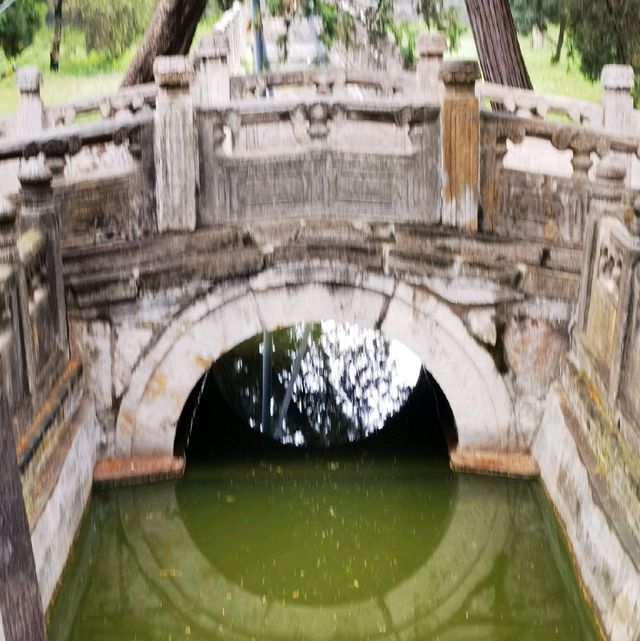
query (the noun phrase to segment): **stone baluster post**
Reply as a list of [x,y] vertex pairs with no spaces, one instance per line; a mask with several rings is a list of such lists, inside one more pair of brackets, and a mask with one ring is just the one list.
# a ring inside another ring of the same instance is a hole
[[202,37],[197,44],[194,55],[194,63],[196,75],[194,87],[194,100],[197,105],[203,107],[208,107],[215,104],[226,103],[230,102],[230,77],[228,61],[229,51],[229,42],[226,36],[220,32],[214,32],[213,34]]
[[20,333],[23,342],[22,346],[24,358],[24,367],[26,372],[28,388],[31,393],[35,392],[37,377],[35,358],[35,352],[30,325],[27,286],[24,270],[20,268],[17,242],[18,238],[17,211],[15,205],[8,199],[0,196],[0,262],[12,264],[15,269],[18,290]]
[[38,68],[33,66],[19,68],[16,74],[16,84],[20,94],[17,116],[17,128],[19,137],[27,137],[36,135],[42,131],[45,127],[45,118],[44,109],[40,94],[42,79],[41,74]]
[[16,255],[17,230],[16,225],[17,213],[16,208],[12,202],[4,196],[0,195],[0,262],[13,263]]
[[610,216],[622,219],[626,207],[624,201],[626,168],[624,163],[615,155],[611,153],[598,164],[595,174],[596,180],[591,186],[592,197],[591,202],[591,214],[598,218],[605,216]]
[[442,224],[470,230],[477,230],[478,224],[479,155],[479,102],[475,95],[475,81],[480,78],[480,70],[477,61],[455,60],[448,60],[443,62],[440,72],[445,88],[441,109],[442,171]]
[[57,322],[57,346],[68,355],[67,323],[60,239],[61,235],[61,221],[59,201],[52,186],[52,174],[46,166],[42,157],[38,156],[22,162],[20,167],[18,176],[20,183],[21,206],[20,224],[21,232],[33,228],[40,229],[46,240],[46,266],[50,292],[54,299]]
[[198,149],[193,104],[189,88],[194,75],[193,64],[184,56],[157,57],[154,63],[154,73],[158,91],[156,103],[154,135],[154,151],[156,174],[156,198],[158,231],[190,231],[196,228],[196,199],[198,175]]
[[445,35],[438,33],[426,33],[420,35],[417,40],[417,49],[419,57],[417,63],[417,90],[419,95],[431,97],[434,101],[439,99],[441,91],[440,70],[443,60],[444,53],[447,47]]
[[[636,125],[633,99],[630,92],[634,86],[634,72],[632,66],[610,64],[603,67],[601,75],[601,83],[604,90],[603,102],[604,120],[603,125],[606,130],[614,134],[634,134]],[[627,186],[631,185],[633,162],[631,155],[615,154],[623,162],[627,172],[626,181]]]
[[634,124],[634,106],[631,91],[634,85],[634,72],[632,66],[610,64],[603,67],[600,80],[604,90],[603,102],[604,118],[604,128],[613,133],[630,133]]

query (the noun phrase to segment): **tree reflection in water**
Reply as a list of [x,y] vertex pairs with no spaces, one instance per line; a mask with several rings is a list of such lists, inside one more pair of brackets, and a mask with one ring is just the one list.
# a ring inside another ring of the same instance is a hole
[[383,427],[386,420],[403,406],[416,382],[420,368],[419,359],[400,345],[386,340],[379,332],[326,320],[320,324],[294,326],[273,332],[271,395],[271,426],[261,426],[262,349],[263,345],[262,334],[247,340],[220,358],[210,370],[208,386],[215,386],[236,417],[244,424],[268,434],[280,442],[310,448],[321,448],[350,443],[365,438]]

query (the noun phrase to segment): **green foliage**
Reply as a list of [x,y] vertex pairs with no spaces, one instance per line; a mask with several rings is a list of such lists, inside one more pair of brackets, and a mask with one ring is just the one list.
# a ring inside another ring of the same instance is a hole
[[144,31],[157,0],[137,0],[133,2],[129,0],[65,0],[63,7],[65,22],[69,22],[84,31],[87,50],[102,52],[112,57],[118,56]]
[[43,11],[46,7],[45,0],[18,0],[12,6],[0,15],[0,46],[8,58],[13,58],[27,47],[32,41],[35,34],[43,22]]
[[517,30],[524,35],[529,35],[535,26],[544,32],[550,23],[557,24],[567,9],[567,4],[566,0],[510,0],[512,13]]
[[619,0],[610,7],[610,3],[579,0],[569,0],[569,25],[573,45],[581,56],[581,69],[589,77],[594,79],[599,77],[603,65],[610,63],[620,63],[633,65],[637,75],[640,70],[640,30],[638,26],[638,16],[640,16],[640,0]]
[[457,50],[465,28],[460,19],[457,9],[450,7],[445,7],[445,0],[420,0],[419,9],[423,19],[429,30],[435,30],[441,32],[446,36],[449,49],[453,51]]
[[549,24],[557,24],[562,20],[566,20],[567,42],[569,53],[579,62],[580,68],[587,78],[597,81],[604,65],[612,63],[627,64],[633,66],[636,74],[635,100],[640,99],[640,30],[638,26],[638,16],[640,16],[640,0],[616,0],[611,2],[588,0],[510,0],[512,11],[517,28],[522,34],[529,34],[534,25],[544,31]]

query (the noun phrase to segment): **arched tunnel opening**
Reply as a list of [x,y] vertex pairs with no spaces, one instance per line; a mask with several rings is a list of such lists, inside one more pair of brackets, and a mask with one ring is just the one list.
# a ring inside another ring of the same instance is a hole
[[[218,359],[196,384],[188,397],[178,423],[174,445],[174,455],[185,456],[188,465],[224,460],[291,459],[310,457],[357,457],[422,456],[447,459],[448,451],[458,443],[453,413],[441,388],[417,356],[397,341],[389,340],[379,331],[363,329],[355,325],[326,321],[321,323],[298,325],[255,336],[238,345]],[[270,358],[264,359],[265,344],[270,350]],[[262,401],[268,395],[266,409]]]

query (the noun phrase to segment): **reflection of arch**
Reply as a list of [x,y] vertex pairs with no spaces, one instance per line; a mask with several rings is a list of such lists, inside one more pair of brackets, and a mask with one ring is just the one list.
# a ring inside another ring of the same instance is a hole
[[213,361],[239,343],[263,330],[326,319],[355,323],[365,327],[379,327],[384,334],[403,343],[417,354],[441,387],[451,407],[456,423],[460,449],[508,450],[515,432],[513,407],[507,389],[491,357],[468,333],[459,317],[444,303],[423,289],[380,276],[343,267],[328,269],[307,265],[264,273],[245,285],[213,292],[198,300],[177,316],[134,370],[129,388],[123,398],[116,426],[116,448],[119,455],[171,454],[178,419],[191,390]]
[[[266,599],[227,579],[214,568],[192,542],[183,524],[173,485],[157,486],[153,492],[143,492],[144,488],[130,488],[117,498],[125,535],[132,554],[151,587],[150,596],[157,597],[203,636],[215,635],[215,639],[262,639],[299,640],[394,638],[429,638],[448,623],[492,571],[504,547],[511,525],[511,510],[508,487],[502,483],[499,491],[478,494],[477,486],[471,477],[460,477],[451,521],[438,546],[414,573],[380,596],[337,606],[310,605]],[[182,541],[180,546],[167,545],[165,541]],[[168,573],[167,568],[180,568],[180,572]]]

